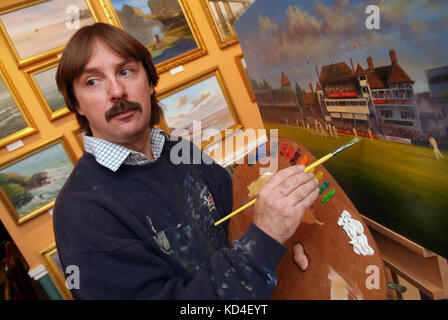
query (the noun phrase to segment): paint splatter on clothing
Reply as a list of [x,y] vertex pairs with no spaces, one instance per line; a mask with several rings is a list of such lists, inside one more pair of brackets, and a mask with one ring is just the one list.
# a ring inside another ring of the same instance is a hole
[[[98,165],[92,155],[86,154],[79,160],[67,182],[58,196],[54,210],[54,227],[57,247],[63,268],[69,265],[77,265],[80,270],[80,289],[72,289],[72,295],[79,299],[268,299],[276,284],[277,275],[275,268],[287,249],[252,224],[241,238],[233,241],[233,248],[228,245],[227,222],[216,227],[212,224],[232,211],[232,189],[230,177],[226,170],[216,164],[173,164],[170,160],[170,153],[176,141],[167,141],[159,159],[153,163],[139,166],[123,165],[115,172]],[[191,154],[197,148],[188,142]]]

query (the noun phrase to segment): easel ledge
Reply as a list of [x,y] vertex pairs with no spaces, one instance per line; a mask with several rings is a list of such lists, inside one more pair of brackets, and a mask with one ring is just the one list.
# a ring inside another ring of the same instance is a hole
[[448,299],[448,264],[446,259],[434,253],[364,216],[362,216],[369,228],[381,253],[382,258],[386,267],[414,285],[419,290],[434,300],[444,299]]

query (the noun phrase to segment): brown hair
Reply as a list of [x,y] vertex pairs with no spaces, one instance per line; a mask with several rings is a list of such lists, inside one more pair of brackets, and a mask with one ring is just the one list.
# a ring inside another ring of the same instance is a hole
[[[56,76],[56,82],[59,90],[63,96],[68,109],[75,114],[82,131],[88,135],[92,135],[89,123],[86,117],[79,114],[77,110],[78,104],[74,90],[73,81],[81,75],[93,52],[93,45],[96,39],[102,41],[118,54],[124,58],[131,58],[142,63],[145,70],[149,84],[155,88],[158,82],[159,78],[150,53],[140,42],[124,31],[114,26],[103,23],[96,23],[92,25],[83,27],[74,34],[66,46],[59,64]],[[159,104],[154,91],[151,97],[151,111],[150,128],[159,122],[163,112]]]

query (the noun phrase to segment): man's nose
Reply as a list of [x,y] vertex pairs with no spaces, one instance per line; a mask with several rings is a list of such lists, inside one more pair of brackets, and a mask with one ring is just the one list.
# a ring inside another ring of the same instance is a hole
[[111,98],[111,99],[115,100],[116,99],[126,98],[127,96],[126,89],[124,85],[120,79],[114,78],[110,78],[108,82],[109,84],[109,94]]

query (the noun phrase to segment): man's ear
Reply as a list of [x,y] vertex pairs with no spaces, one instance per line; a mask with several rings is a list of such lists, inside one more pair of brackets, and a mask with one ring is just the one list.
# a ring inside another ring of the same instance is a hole
[[150,94],[151,96],[154,92],[154,86],[151,84],[149,85],[150,89]]
[[78,114],[83,115],[81,116],[85,116],[86,115],[82,112],[81,108],[80,108],[78,103],[76,103],[75,107]]

